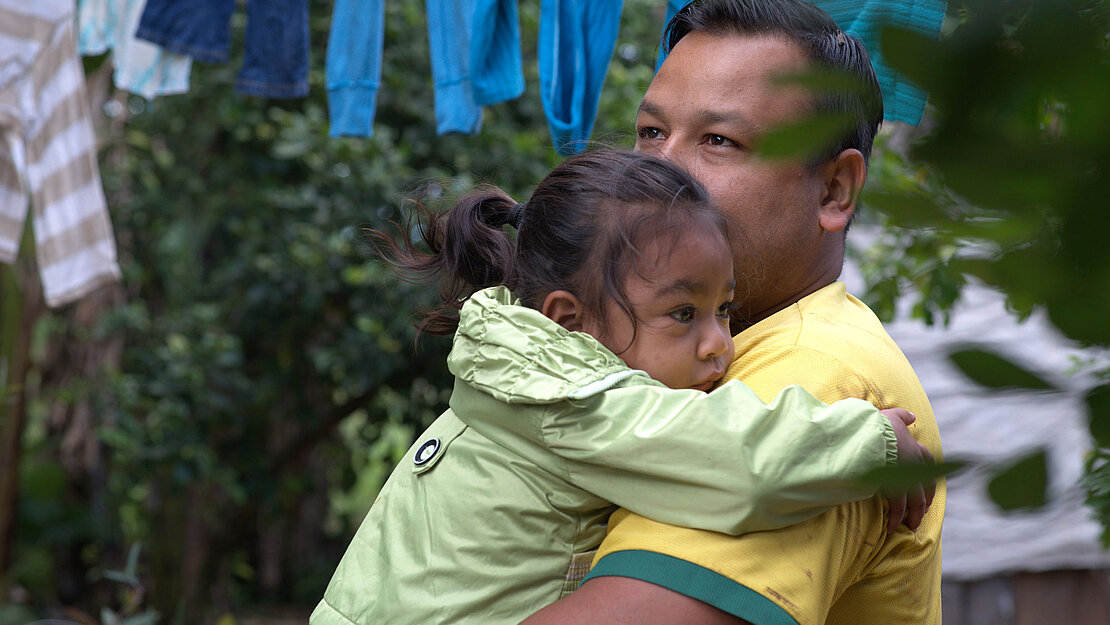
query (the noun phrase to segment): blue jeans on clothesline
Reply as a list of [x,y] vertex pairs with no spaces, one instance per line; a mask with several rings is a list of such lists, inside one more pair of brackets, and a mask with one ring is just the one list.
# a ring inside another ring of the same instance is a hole
[[[308,0],[251,0],[246,4],[247,18],[244,61],[235,84],[236,91],[245,94],[277,98],[296,98],[308,95],[309,32],[308,32]],[[230,43],[230,19],[236,7],[236,0],[148,0],[135,36],[159,45],[168,50],[189,56],[198,61],[209,63],[224,63],[228,62]]]

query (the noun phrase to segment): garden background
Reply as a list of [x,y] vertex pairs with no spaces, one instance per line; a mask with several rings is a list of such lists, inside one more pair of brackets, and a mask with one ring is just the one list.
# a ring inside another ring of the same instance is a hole
[[[263,616],[302,620],[319,598],[339,557],[385,477],[419,431],[444,408],[451,383],[444,364],[448,339],[414,338],[411,313],[434,297],[428,287],[401,282],[374,259],[362,230],[404,217],[406,198],[449,198],[477,182],[495,182],[521,198],[557,162],[540,105],[535,53],[539,3],[520,2],[527,91],[521,98],[487,108],[480,134],[436,136],[423,2],[387,2],[383,81],[372,139],[329,139],[323,68],[331,3],[311,1],[311,93],[307,99],[283,101],[240,96],[231,91],[238,60],[222,66],[194,65],[190,93],[149,100],[114,90],[106,56],[85,58],[90,97],[98,122],[100,168],[121,257],[123,281],[60,309],[43,305],[28,235],[18,264],[0,268],[0,623],[19,624],[48,616],[86,623],[233,623]],[[883,38],[885,56],[931,94],[925,126],[882,135],[856,227],[873,233],[855,254],[874,310],[889,318],[899,309],[930,324],[943,325],[969,283],[999,290],[1016,318],[1037,314],[1075,346],[1091,346],[1069,373],[1085,374],[1086,471],[1083,483],[1089,512],[1104,525],[1110,517],[1110,370],[1103,351],[1110,339],[1110,247],[1105,186],[1110,159],[1110,4],[1104,0],[972,0],[952,3],[940,40],[890,30]],[[630,148],[636,107],[652,75],[665,6],[652,0],[625,0],[619,42],[606,79],[594,139]],[[1003,463],[963,468],[989,473],[989,494],[1000,510],[1019,511],[1043,504],[1052,466],[1035,449]],[[1052,394],[1060,384],[999,352],[972,344],[953,351],[952,365],[987,389]],[[782,130],[776,141],[787,148],[820,132],[821,123]],[[242,36],[242,11],[232,31]]]

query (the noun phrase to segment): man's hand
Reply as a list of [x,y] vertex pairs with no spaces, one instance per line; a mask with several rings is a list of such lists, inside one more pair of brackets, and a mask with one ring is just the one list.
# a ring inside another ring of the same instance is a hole
[[[884,492],[890,503],[889,507],[890,513],[887,526],[888,534],[893,533],[900,524],[904,524],[911,530],[916,531],[935,494],[935,483],[917,484],[904,491]],[[915,421],[914,413],[901,409],[895,408],[880,411],[891,423],[897,438],[898,458],[899,464],[925,463],[934,463],[934,458],[930,451],[914,439],[907,426]]]

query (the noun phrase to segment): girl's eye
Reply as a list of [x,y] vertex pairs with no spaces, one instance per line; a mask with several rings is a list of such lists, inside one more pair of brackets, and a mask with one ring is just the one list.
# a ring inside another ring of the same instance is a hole
[[717,311],[717,316],[725,319],[729,318],[732,305],[732,302],[726,302],[721,305]]
[[690,306],[686,306],[671,312],[670,315],[677,321],[681,323],[688,323],[693,320],[695,313],[694,307]]

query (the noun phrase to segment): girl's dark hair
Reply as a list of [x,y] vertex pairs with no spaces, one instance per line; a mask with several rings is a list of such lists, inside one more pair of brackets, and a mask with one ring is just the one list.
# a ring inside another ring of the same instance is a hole
[[402,236],[399,244],[380,232],[371,232],[386,248],[383,255],[402,275],[414,278],[438,278],[441,305],[425,313],[416,326],[428,334],[450,334],[457,328],[459,310],[466,298],[482,288],[505,284],[526,306],[539,310],[549,292],[566,289],[580,299],[590,314],[602,317],[605,296],[611,297],[632,320],[636,319],[623,288],[623,279],[635,271],[643,246],[662,237],[676,238],[696,227],[709,228],[728,238],[727,218],[713,207],[704,188],[680,167],[648,155],[622,151],[602,150],[571,157],[551,171],[516,215],[522,217],[515,241],[505,228],[517,202],[497,187],[485,187],[465,195],[449,212],[435,214],[423,208],[422,240],[428,251],[420,250],[410,237]]

